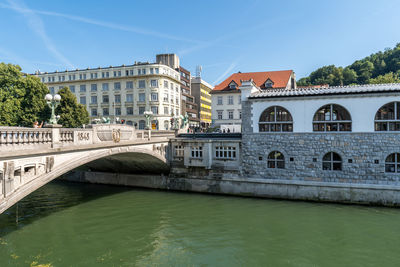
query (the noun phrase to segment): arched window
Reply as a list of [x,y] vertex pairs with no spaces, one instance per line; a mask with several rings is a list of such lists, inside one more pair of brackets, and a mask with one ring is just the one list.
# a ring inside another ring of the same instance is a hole
[[329,104],[320,108],[315,114],[313,120],[313,131],[331,132],[332,131],[336,132],[337,131],[351,131],[351,117],[348,111],[343,107],[339,105],[333,104]]
[[400,102],[391,102],[379,108],[375,116],[375,131],[400,131]]
[[386,158],[385,163],[385,172],[394,173],[399,173],[400,171],[400,153],[392,153]]
[[267,164],[268,168],[279,168],[283,169],[285,165],[284,155],[281,152],[277,151],[273,151],[268,155]]
[[169,125],[169,121],[165,120],[164,123],[164,130],[168,130]]
[[139,123],[139,129],[141,130],[145,129],[145,121],[144,120],[140,120]]
[[323,170],[333,170],[335,171],[342,170],[342,160],[339,154],[338,154],[334,152],[329,152],[325,154],[323,158],[322,163]]
[[261,114],[259,122],[259,132],[293,132],[293,120],[291,114],[285,108],[278,106],[273,106],[268,108]]

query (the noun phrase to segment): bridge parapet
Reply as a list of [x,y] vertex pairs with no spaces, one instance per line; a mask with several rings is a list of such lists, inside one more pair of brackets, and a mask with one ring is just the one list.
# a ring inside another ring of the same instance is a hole
[[102,124],[98,125],[91,125],[86,128],[35,128],[13,127],[0,127],[0,152],[8,152],[24,150],[43,150],[47,149],[80,146],[85,145],[97,145],[101,144],[108,145],[123,143],[131,143],[149,141],[153,139],[173,137],[174,131],[161,131],[157,132],[146,130],[136,130],[133,126],[113,124]]

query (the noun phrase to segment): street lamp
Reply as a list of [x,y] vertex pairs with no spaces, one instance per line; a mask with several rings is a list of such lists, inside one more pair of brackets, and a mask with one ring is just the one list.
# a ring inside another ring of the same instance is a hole
[[55,115],[55,109],[59,104],[61,100],[61,96],[59,94],[55,94],[54,96],[50,94],[45,95],[45,99],[48,105],[51,109],[51,117],[49,121],[49,124],[53,124],[53,125],[57,124],[57,119],[59,119]]
[[148,130],[152,129],[150,127],[150,121],[153,116],[153,112],[151,111],[145,111],[143,114],[145,115],[146,121],[146,129]]

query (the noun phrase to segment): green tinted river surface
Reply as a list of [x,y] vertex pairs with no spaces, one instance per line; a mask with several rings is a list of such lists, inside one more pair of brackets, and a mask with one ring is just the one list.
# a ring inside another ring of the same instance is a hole
[[400,209],[346,205],[325,204],[197,194],[156,191],[130,188],[60,182],[52,182],[29,196],[18,204],[19,222],[16,226],[16,205],[0,216],[0,266],[210,266],[400,266]]

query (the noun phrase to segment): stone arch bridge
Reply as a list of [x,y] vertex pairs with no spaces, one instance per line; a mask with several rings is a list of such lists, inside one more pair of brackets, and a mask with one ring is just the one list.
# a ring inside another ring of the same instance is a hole
[[0,127],[0,214],[32,192],[56,178],[80,166],[85,165],[100,171],[116,171],[158,173],[165,173],[169,172],[168,159],[168,139],[175,136],[174,131],[156,131],[138,130],[128,125],[93,125],[92,127],[83,129],[47,128],[40,128]]

